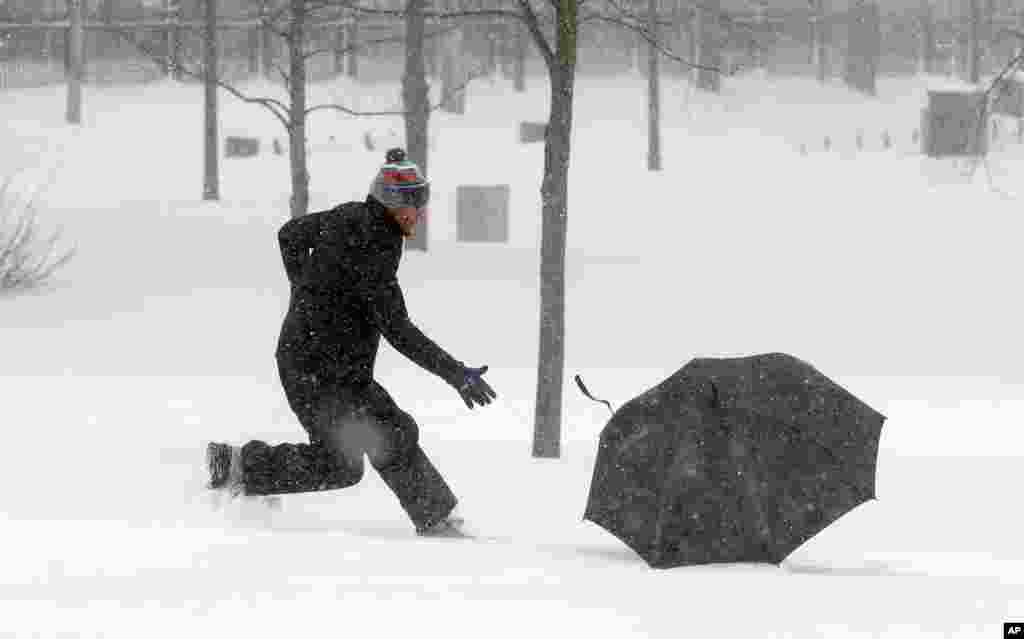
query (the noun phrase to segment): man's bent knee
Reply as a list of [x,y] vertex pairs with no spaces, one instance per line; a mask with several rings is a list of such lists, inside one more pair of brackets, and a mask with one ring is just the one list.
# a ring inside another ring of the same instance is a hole
[[418,448],[418,426],[411,416],[404,412],[399,410],[392,419],[381,423],[380,433],[382,437],[381,446],[371,454],[367,453],[374,467],[378,469],[382,469],[397,465],[402,466],[410,459]]
[[332,420],[329,426],[321,429],[322,436],[326,444],[350,466],[362,466],[364,454],[375,464],[377,460],[386,455],[390,447],[386,433],[382,431],[378,421],[373,417],[364,413],[349,413]]

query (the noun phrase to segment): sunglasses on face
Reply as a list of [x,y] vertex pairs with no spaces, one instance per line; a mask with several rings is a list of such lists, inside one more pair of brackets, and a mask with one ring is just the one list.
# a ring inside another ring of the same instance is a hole
[[426,206],[429,200],[430,192],[430,188],[429,184],[424,184],[415,186],[385,186],[385,188],[394,199],[397,205],[395,208],[402,206],[406,206],[418,208],[422,208]]

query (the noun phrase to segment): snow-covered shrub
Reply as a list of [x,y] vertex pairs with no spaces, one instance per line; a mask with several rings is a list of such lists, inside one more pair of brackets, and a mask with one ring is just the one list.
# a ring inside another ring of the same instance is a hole
[[56,246],[60,236],[59,229],[46,239],[41,239],[37,217],[37,212],[33,198],[23,203],[10,194],[11,179],[0,184],[0,295],[6,295],[38,288],[46,284],[50,277],[70,260],[76,252],[72,249],[58,255]]

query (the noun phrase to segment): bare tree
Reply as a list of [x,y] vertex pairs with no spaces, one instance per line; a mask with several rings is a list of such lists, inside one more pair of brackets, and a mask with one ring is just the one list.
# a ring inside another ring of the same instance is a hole
[[[408,157],[420,167],[425,176],[429,177],[428,135],[430,110],[429,99],[429,86],[427,81],[424,56],[425,26],[424,8],[427,0],[407,0],[405,21],[406,25],[405,67],[402,79],[402,90],[405,113],[405,138]],[[429,228],[425,226],[417,236],[406,241],[405,247],[426,250]],[[428,220],[420,224],[429,224]]]
[[[237,87],[218,78],[217,85],[243,101],[260,105],[271,111],[287,130],[291,145],[292,217],[304,216],[308,199],[308,175],[305,168],[305,122],[310,114],[323,110],[333,110],[356,116],[402,115],[414,121],[406,127],[425,126],[423,110],[414,103],[423,93],[416,71],[417,61],[407,60],[406,84],[402,90],[407,102],[403,110],[360,112],[337,104],[305,105],[305,60],[324,51],[310,50],[305,39],[305,25],[318,11],[347,7],[357,16],[377,15],[411,19],[406,39],[412,35],[412,49],[423,48],[416,43],[418,13],[440,24],[470,17],[511,19],[523,23],[547,67],[551,89],[550,114],[545,136],[544,171],[541,185],[542,207],[542,234],[539,276],[541,292],[538,363],[533,454],[538,457],[559,457],[560,451],[565,324],[565,261],[568,214],[568,187],[578,31],[587,22],[603,22],[633,31],[650,44],[652,51],[709,74],[723,73],[715,66],[698,64],[677,56],[657,38],[656,27],[671,26],[671,20],[653,19],[649,22],[616,0],[498,0],[489,8],[460,9],[442,12],[427,11],[423,0],[408,0],[408,7],[398,10],[368,7],[341,0],[288,0],[288,6],[263,12],[265,27],[286,40],[291,57],[290,72],[278,71],[289,90],[289,105],[273,98],[248,96]],[[720,19],[728,18],[717,6],[701,7],[703,11]],[[349,48],[393,40],[387,38],[365,43],[348,42]],[[458,91],[483,72],[477,71],[452,92]],[[448,96],[443,94],[438,104],[429,106],[428,113],[446,101]],[[440,36],[447,30],[440,29],[429,35]],[[426,165],[426,142],[421,160]],[[421,140],[417,131],[410,139]]]
[[981,75],[981,4],[980,0],[969,0],[968,56],[967,81],[973,84],[979,84]]
[[921,0],[919,10],[919,47],[918,51],[919,61],[919,73],[930,74],[935,72],[934,64],[936,47],[935,36],[935,21],[934,10],[929,0]]
[[822,84],[826,83],[828,76],[829,63],[828,54],[828,48],[829,34],[831,26],[826,15],[826,11],[825,0],[815,0],[814,8],[816,24],[814,34],[815,61],[816,65],[818,82]]
[[[648,150],[647,169],[653,171],[660,171],[662,167],[661,145],[660,110],[660,77],[658,61],[660,56],[654,45],[649,43],[648,48]],[[658,27],[657,23],[658,11],[658,0],[649,0],[647,30],[652,36],[652,42],[658,38]]]
[[[565,316],[565,262],[568,215],[568,178],[571,154],[571,139],[578,31],[586,22],[606,22],[637,32],[650,46],[652,55],[658,53],[708,73],[722,73],[717,67],[697,64],[679,57],[658,38],[656,27],[671,25],[671,20],[653,16],[646,20],[616,0],[555,0],[535,6],[528,0],[517,0],[519,7],[517,17],[524,21],[548,69],[551,91],[551,109],[545,137],[545,164],[541,188],[542,202],[542,231],[540,265],[540,326],[533,452],[534,457],[555,458],[560,456],[562,396],[564,363]],[[551,38],[545,32],[549,24],[554,29]],[[709,10],[717,16],[722,13],[713,7]]]
[[[550,113],[545,135],[544,170],[541,186],[542,206],[542,232],[540,252],[540,317],[533,453],[535,457],[556,458],[560,456],[562,394],[564,363],[565,315],[565,262],[568,214],[568,177],[570,165],[573,105],[579,30],[587,22],[609,23],[635,32],[651,45],[652,55],[660,54],[707,73],[720,74],[721,70],[714,66],[697,64],[679,57],[660,41],[656,32],[657,26],[671,26],[670,20],[652,17],[647,20],[616,0],[515,0],[511,7],[500,0],[491,7],[433,13],[431,17],[443,20],[469,16],[514,19],[524,24],[546,65],[551,89]],[[718,18],[728,17],[715,6],[703,8]],[[401,12],[376,9],[372,13],[397,15]]]
[[545,136],[544,171],[541,188],[542,204],[542,228],[540,264],[540,318],[538,364],[533,451],[535,457],[556,458],[560,456],[562,392],[563,387],[565,322],[565,261],[568,217],[568,180],[570,161],[574,85],[575,81],[579,0],[559,0],[551,3],[554,13],[555,36],[553,45],[544,34],[537,14],[527,0],[519,0],[526,24],[547,66],[551,88],[551,109]]
[[1006,79],[1014,73],[1024,69],[1024,36],[1024,29],[1003,28],[995,38],[996,42],[1011,36],[1018,42],[1018,46],[1003,67],[993,78],[978,99],[978,112],[974,130],[965,131],[965,146],[972,151],[964,173],[972,178],[979,167],[984,166],[990,189],[1005,199],[1015,199],[1010,195],[994,186],[986,152],[987,146],[985,139],[989,115],[1005,86]]
[[68,81],[67,92],[66,121],[70,124],[80,124],[82,116],[82,94],[84,37],[83,24],[83,0],[68,0],[68,8],[70,23],[68,31],[68,63],[66,71]]
[[218,152],[218,137],[219,119],[216,81],[218,64],[217,31],[217,0],[205,0],[205,15],[203,35],[204,137],[204,175],[203,200],[214,201],[220,200]]
[[[273,64],[273,71],[289,92],[286,102],[273,97],[248,95],[239,85],[226,80],[218,74],[214,79],[216,85],[243,102],[258,105],[270,111],[285,129],[289,143],[290,172],[292,191],[290,201],[291,217],[298,217],[308,213],[309,193],[309,180],[306,143],[306,127],[308,118],[314,113],[322,111],[335,111],[354,116],[372,117],[401,115],[409,117],[411,113],[423,113],[424,109],[408,106],[391,110],[361,111],[336,103],[325,103],[309,106],[307,102],[307,63],[316,56],[337,54],[333,47],[321,48],[312,46],[309,40],[309,27],[325,15],[337,13],[338,9],[347,8],[355,14],[381,14],[396,17],[404,16],[405,10],[391,11],[359,6],[348,0],[280,0],[260,13],[264,30],[283,40],[289,58],[287,69]],[[156,61],[163,61],[166,54],[153,48],[130,30],[123,29],[116,32],[123,38],[131,42],[137,49]],[[350,54],[361,48],[380,43],[402,41],[404,37],[387,37],[360,42],[348,42],[345,52]],[[203,69],[187,60],[178,60],[178,69],[182,74],[195,78],[205,78]],[[452,90],[457,91],[483,73],[477,71],[469,74],[465,82]],[[427,105],[426,111],[434,111],[440,104]],[[428,34],[433,37],[443,34],[444,29]]]
[[409,156],[426,174],[428,170],[428,126],[430,110],[424,55],[425,27],[424,8],[427,0],[408,0],[406,20],[406,37],[405,70],[403,77],[403,99],[406,115],[406,146]]
[[9,295],[38,288],[46,284],[54,273],[69,262],[76,252],[72,249],[58,254],[56,246],[61,236],[59,229],[48,238],[41,239],[34,199],[31,195],[25,204],[20,205],[10,193],[11,181],[9,177],[0,187],[0,295]]
[[309,15],[305,0],[289,0],[290,15],[285,38],[287,45],[289,64],[289,72],[286,79],[290,99],[286,127],[289,138],[289,154],[292,180],[291,217],[298,217],[308,212],[309,189],[309,179],[306,144],[307,96],[307,81],[306,66],[307,60],[306,25]]

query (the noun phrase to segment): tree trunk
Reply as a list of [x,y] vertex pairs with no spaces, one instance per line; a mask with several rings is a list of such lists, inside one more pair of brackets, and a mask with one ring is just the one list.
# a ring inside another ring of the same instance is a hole
[[870,27],[868,35],[869,39],[867,65],[868,72],[867,77],[867,93],[871,96],[877,96],[877,81],[881,59],[881,20],[880,7],[877,0],[871,0],[867,6],[868,23]]
[[[403,78],[403,95],[406,148],[409,159],[418,165],[428,178],[428,132],[430,109],[424,57],[425,21],[423,11],[427,0],[408,0],[406,11],[406,43],[405,72]],[[429,218],[424,218],[419,222],[415,237],[405,240],[406,249],[427,250],[427,240],[429,233]]]
[[[705,64],[707,61],[705,41],[706,39],[704,34],[706,30],[705,22],[706,18],[705,12],[701,6],[694,6],[693,29],[694,43],[693,48],[694,54],[692,59],[698,64]],[[695,86],[701,87],[702,80],[703,76],[699,68],[694,68],[693,73]]]
[[877,95],[877,76],[880,60],[881,47],[880,16],[878,4],[873,1],[858,0],[848,13],[848,39],[846,60],[844,66],[844,82],[849,86],[861,92],[871,96]]
[[759,70],[763,70],[765,66],[764,53],[760,40],[765,32],[763,27],[765,15],[765,5],[759,2],[756,6],[755,15],[755,20],[757,37],[751,39],[753,52],[754,67]]
[[[97,33],[97,57],[103,59],[108,60],[112,57],[111,54],[113,35],[112,31],[106,30],[102,30]],[[113,23],[115,10],[113,0],[102,0],[100,11],[102,21],[109,25]]]
[[919,52],[919,72],[923,74],[930,74],[934,72],[935,50],[935,33],[933,11],[931,6],[928,0],[922,0],[920,8],[920,22],[919,29],[920,33]]
[[348,63],[347,72],[348,76],[354,79],[358,78],[358,52],[356,47],[358,46],[358,22],[359,16],[358,12],[352,11],[352,21],[347,25],[347,35],[346,42],[348,49]]
[[205,14],[203,38],[204,114],[204,177],[203,199],[208,201],[219,200],[218,139],[218,120],[217,87],[216,82],[218,74],[217,29],[217,0],[205,0]]
[[334,28],[333,39],[333,75],[340,76],[344,74],[344,59],[345,37],[345,30],[343,26],[338,26]]
[[91,38],[88,30],[84,28],[85,21],[89,19],[89,4],[88,0],[80,0],[82,7],[81,12],[83,25],[81,39],[81,50],[80,77],[83,83],[89,78],[89,65],[92,58],[90,47]]
[[[673,40],[671,49],[681,57],[685,56],[684,50],[685,26],[685,15],[681,0],[673,0],[672,27]],[[686,69],[681,63],[670,66],[672,76],[676,76],[680,69]]]
[[[48,29],[45,34],[45,41],[47,60],[50,69],[55,64],[55,60],[59,47],[58,43],[60,32],[54,29]],[[0,51],[0,59],[3,59],[4,54]],[[0,39],[5,36],[0,35]]]
[[465,87],[459,90],[455,89],[466,81],[464,58],[468,52],[465,43],[464,26],[453,30],[445,36],[442,66],[442,95],[444,96],[441,107],[446,113],[463,114],[465,110]]
[[304,53],[306,36],[305,28],[307,19],[306,0],[289,0],[290,8],[290,21],[287,40],[288,50],[290,103],[289,108],[289,151],[292,185],[292,194],[290,202],[291,215],[294,219],[308,213],[309,196],[309,177],[307,164],[305,123],[307,103],[306,88],[307,83]]
[[558,0],[556,7],[557,43],[554,59],[548,61],[551,90],[551,110],[545,140],[545,162],[542,186],[542,224],[540,286],[540,319],[537,388],[533,449],[533,457],[554,458],[560,457],[562,397],[564,368],[565,308],[565,261],[567,230],[568,190],[577,38],[577,0]]
[[980,0],[969,0],[969,9],[970,13],[969,17],[968,44],[968,82],[972,84],[978,84],[980,81],[980,57],[981,52],[980,33],[981,11]]
[[629,38],[628,42],[630,58],[630,72],[636,74],[643,74],[641,60],[642,38],[639,33],[631,30],[629,32]]
[[526,26],[517,21],[513,27],[516,31],[515,40],[514,81],[515,92],[524,92],[526,87],[525,82],[526,55],[527,49],[527,37]]
[[272,79],[274,76],[273,70],[274,62],[274,34],[269,23],[270,18],[269,14],[271,10],[266,0],[261,3],[261,69],[263,76],[267,79]]
[[81,124],[82,114],[82,93],[84,32],[83,31],[83,6],[84,0],[68,0],[68,5],[70,26],[68,32],[68,60],[67,81],[68,85],[66,117],[67,122],[71,124]]
[[260,70],[259,61],[260,39],[260,29],[257,27],[247,29],[247,47],[248,73],[253,76],[259,75]]
[[182,15],[182,11],[180,0],[166,0],[166,8],[168,18],[172,23],[167,32],[168,68],[174,80],[178,81],[182,81],[183,77],[182,68],[182,30],[178,24]]
[[165,25],[161,30],[161,34],[163,50],[163,57],[161,70],[165,79],[170,77],[173,70],[173,32],[170,24],[171,18],[171,4],[172,0],[163,0],[163,18]]
[[[717,18],[715,19],[719,12],[720,0],[708,0],[701,5],[702,9],[697,11],[699,18],[699,27],[697,36],[699,45],[699,52],[698,56],[699,64],[716,69],[720,67],[721,62],[720,38]],[[698,79],[697,84],[698,88],[717,93],[720,89],[720,74],[714,71],[703,69],[697,69],[697,75]]]
[[487,71],[493,80],[498,75],[499,60],[499,34],[496,25],[487,25],[486,29],[487,43],[488,47],[487,54]]
[[825,0],[816,0],[817,23],[817,27],[815,32],[817,39],[816,45],[817,79],[820,84],[825,84],[828,78],[828,70],[829,64],[827,43],[829,39],[829,34],[830,28],[826,16],[826,11]]
[[432,80],[437,78],[437,36],[432,28],[425,36],[424,47],[424,61],[426,76]]
[[[700,48],[699,44],[700,22],[700,9],[696,6],[688,7],[689,17],[686,24],[687,34],[688,58],[689,60],[699,64]],[[691,68],[688,75],[692,84],[696,85],[697,79],[697,69]]]
[[993,70],[993,63],[995,60],[994,41],[995,33],[995,0],[986,0],[984,7],[983,27],[981,36],[982,44],[981,59],[982,57],[981,67],[985,69],[985,73],[991,73]]
[[820,12],[818,8],[818,0],[809,0],[810,11],[809,20],[809,38],[808,61],[812,68],[816,66],[816,45],[818,38],[818,28],[819,30],[818,20],[820,16]]
[[[1017,38],[1014,45],[1013,54],[1014,58],[1015,58],[1024,54],[1024,42]],[[1024,9],[1017,12],[1017,29],[1024,32]]]
[[660,103],[659,53],[654,43],[659,42],[659,32],[657,22],[658,0],[649,0],[647,30],[652,42],[648,44],[648,135],[649,139],[647,165],[648,171],[660,171],[662,167],[661,156]]

